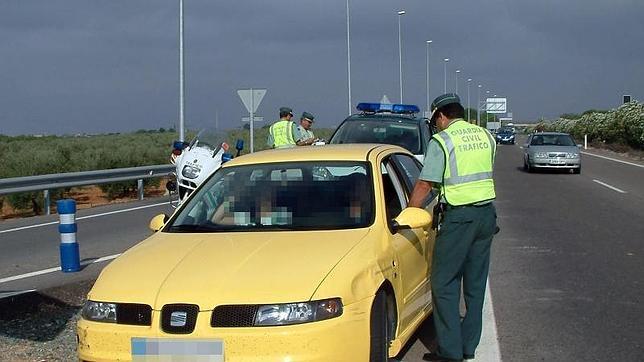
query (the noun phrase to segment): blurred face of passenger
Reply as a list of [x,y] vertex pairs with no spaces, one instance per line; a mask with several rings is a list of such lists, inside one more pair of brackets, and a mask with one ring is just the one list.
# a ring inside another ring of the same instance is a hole
[[363,217],[363,205],[369,197],[369,195],[366,191],[368,186],[360,183],[355,185],[356,186],[351,194],[351,197],[349,207],[349,214],[350,218],[358,220]]

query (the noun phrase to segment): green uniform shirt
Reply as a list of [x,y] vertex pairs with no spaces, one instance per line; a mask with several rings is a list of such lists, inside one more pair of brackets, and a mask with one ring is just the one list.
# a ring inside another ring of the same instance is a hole
[[[442,185],[445,166],[445,157],[444,152],[437,140],[430,139],[427,146],[427,151],[423,163],[423,167],[419,176],[419,179],[426,181],[431,182],[435,188],[440,189]],[[440,203],[446,203],[445,196],[441,194]]]
[[419,178],[423,180],[438,184],[442,183],[445,165],[445,157],[444,152],[437,140],[430,139],[427,146],[427,151],[425,156],[421,173]]
[[296,141],[303,141],[315,137],[312,131],[304,129],[304,127],[298,124],[297,128],[297,132],[295,133],[294,134]]

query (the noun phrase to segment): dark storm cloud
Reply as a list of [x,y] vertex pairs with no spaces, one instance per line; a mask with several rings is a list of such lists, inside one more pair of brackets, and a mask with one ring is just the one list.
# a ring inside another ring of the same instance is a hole
[[[507,97],[516,117],[523,120],[594,108],[616,107],[623,92],[642,98],[644,74],[640,62],[644,54],[642,42],[644,3],[634,0],[546,1],[508,0],[434,2],[423,0],[351,0],[352,102],[379,100],[384,93],[393,101],[398,101],[397,9],[408,11],[402,18],[405,101],[426,105],[425,76],[426,40],[433,39],[431,63],[432,97],[443,91],[443,58],[448,57],[448,90],[455,90],[455,70],[460,67],[459,92],[466,100],[467,78],[472,78],[471,102],[474,107],[479,83],[492,92]],[[0,134],[122,131],[173,126],[178,118],[178,0],[33,0],[0,2]],[[239,127],[246,112],[234,91],[242,87],[268,87],[268,92],[258,111],[269,122],[282,104],[317,114],[318,127],[337,125],[347,113],[345,0],[320,0],[229,1],[185,0],[186,92],[186,118],[189,128],[212,124],[217,116],[224,127]]]

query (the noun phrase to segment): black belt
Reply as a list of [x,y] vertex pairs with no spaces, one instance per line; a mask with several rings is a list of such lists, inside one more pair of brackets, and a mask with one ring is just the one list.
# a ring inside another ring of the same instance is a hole
[[470,208],[475,207],[473,208],[478,208],[490,206],[493,203],[491,202],[487,203],[478,205],[476,204],[456,205],[458,206],[447,204],[443,204],[445,210],[450,210],[459,209]]

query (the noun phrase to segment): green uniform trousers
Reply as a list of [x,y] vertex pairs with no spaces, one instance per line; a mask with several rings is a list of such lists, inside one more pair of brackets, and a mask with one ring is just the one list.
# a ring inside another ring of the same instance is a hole
[[[469,206],[448,208],[444,215],[434,248],[431,278],[434,308],[433,319],[437,337],[439,355],[449,358],[460,359],[465,355],[473,356],[480,339],[482,327],[482,309],[484,301],[489,266],[491,242],[497,226],[495,206],[490,203],[483,206]],[[462,281],[464,299],[467,311],[462,321],[459,311]]]

